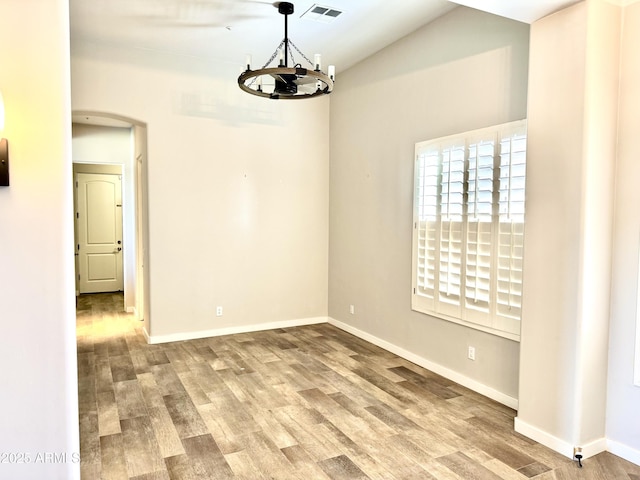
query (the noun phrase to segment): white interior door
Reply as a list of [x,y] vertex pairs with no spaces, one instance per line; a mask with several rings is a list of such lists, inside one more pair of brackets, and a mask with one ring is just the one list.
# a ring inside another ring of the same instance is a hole
[[79,257],[79,293],[92,293],[118,291],[124,291],[123,273],[122,214],[122,197],[121,176],[109,174],[78,173],[76,178],[77,198],[77,253]]

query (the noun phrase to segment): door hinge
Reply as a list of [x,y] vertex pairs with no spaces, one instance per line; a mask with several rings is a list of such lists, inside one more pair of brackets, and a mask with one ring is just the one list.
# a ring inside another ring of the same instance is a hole
[[75,187],[78,188],[79,184],[78,185],[78,181],[75,182]]
[[79,252],[80,248],[80,244],[77,244],[77,249]]
[[76,218],[79,219],[79,212],[76,212]]
[[416,288],[413,288],[413,293],[415,296],[416,292]]

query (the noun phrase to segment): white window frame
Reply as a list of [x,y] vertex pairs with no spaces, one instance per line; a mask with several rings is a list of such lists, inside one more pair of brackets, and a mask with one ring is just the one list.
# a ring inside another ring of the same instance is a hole
[[526,119],[418,143],[415,149],[412,266],[412,309],[433,316],[517,341],[520,337],[524,224],[524,183],[526,151]]

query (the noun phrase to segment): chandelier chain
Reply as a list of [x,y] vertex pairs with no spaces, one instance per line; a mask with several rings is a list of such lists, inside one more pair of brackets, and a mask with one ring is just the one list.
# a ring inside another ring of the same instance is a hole
[[289,41],[290,45],[292,45],[299,54],[311,65],[315,67],[314,63],[299,49],[298,48],[290,39]]
[[267,62],[263,65],[262,69],[264,69],[268,67],[273,61],[275,59],[284,43],[284,41],[283,39]]
[[[296,64],[291,47],[293,47],[310,65],[314,66],[314,64],[295,44],[291,39],[288,39],[288,50],[293,64],[296,65]],[[263,69],[267,68],[274,60],[279,53],[285,42],[284,38],[278,46],[267,62],[263,65]]]
[[296,65],[296,62],[291,49],[291,41],[289,40],[288,50],[291,61],[294,66]]
[[[278,54],[281,48],[285,42],[284,39],[283,39],[274,52],[268,60],[263,66],[262,69],[266,68],[271,64]],[[249,84],[249,85],[253,85],[258,77],[254,77]]]

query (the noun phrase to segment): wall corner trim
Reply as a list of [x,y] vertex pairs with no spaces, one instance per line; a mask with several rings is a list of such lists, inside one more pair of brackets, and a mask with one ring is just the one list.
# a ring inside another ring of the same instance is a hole
[[509,396],[462,374],[419,356],[398,346],[330,317],[328,322],[332,325],[378,346],[407,360],[444,377],[487,397],[509,407],[517,410],[518,406],[518,399]]

